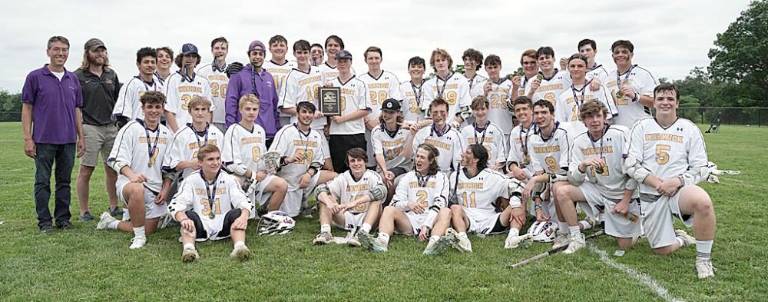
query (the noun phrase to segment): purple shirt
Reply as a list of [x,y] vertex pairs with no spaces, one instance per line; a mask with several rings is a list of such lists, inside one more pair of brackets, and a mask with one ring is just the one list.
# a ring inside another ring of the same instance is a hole
[[32,118],[33,125],[32,136],[34,143],[57,144],[77,143],[77,134],[75,120],[75,109],[83,106],[82,90],[77,76],[73,73],[65,70],[64,75],[60,81],[48,68],[47,64],[41,68],[34,70],[27,75],[22,91],[21,102],[33,105]]
[[273,138],[279,128],[278,101],[277,94],[272,75],[267,71],[263,69],[257,74],[253,69],[253,65],[249,65],[239,72],[231,76],[229,80],[225,105],[226,118],[225,119],[227,127],[240,121],[241,117],[239,111],[239,100],[243,95],[250,94],[255,94],[260,100],[259,114],[255,123],[263,127],[267,138]]

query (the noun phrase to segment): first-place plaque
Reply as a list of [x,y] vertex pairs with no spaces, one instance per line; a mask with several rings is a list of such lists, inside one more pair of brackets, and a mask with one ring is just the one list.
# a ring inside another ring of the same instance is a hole
[[340,102],[341,96],[339,87],[318,87],[319,102],[320,112],[327,116],[336,116],[341,115],[341,107]]

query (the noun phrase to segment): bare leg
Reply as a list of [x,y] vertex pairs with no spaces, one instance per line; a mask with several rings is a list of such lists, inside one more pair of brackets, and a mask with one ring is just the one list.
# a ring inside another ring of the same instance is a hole
[[270,192],[272,193],[267,207],[269,211],[277,211],[281,206],[285,198],[287,192],[288,184],[283,178],[277,177],[273,177],[273,178],[269,185],[265,189],[266,192]]
[[440,236],[444,235],[451,223],[452,217],[452,210],[447,208],[442,208],[439,212],[434,226],[430,235],[433,236]]
[[694,237],[698,240],[714,240],[716,231],[716,218],[711,200],[708,194],[704,190],[697,186],[687,186],[682,189],[680,193],[679,206],[682,214],[693,215],[693,223]]
[[467,231],[468,223],[463,207],[460,205],[455,205],[455,204],[450,207],[452,224],[455,230],[460,233]]
[[576,209],[575,202],[582,202],[586,200],[580,189],[571,185],[559,185],[557,190],[558,194],[557,203],[559,206],[557,210],[558,217],[560,221],[565,221],[570,226],[578,226],[578,219]]
[[116,191],[116,183],[118,176],[116,172],[105,163],[104,162],[105,176],[105,184],[109,200],[109,204],[110,210],[116,208],[118,203],[118,199]]

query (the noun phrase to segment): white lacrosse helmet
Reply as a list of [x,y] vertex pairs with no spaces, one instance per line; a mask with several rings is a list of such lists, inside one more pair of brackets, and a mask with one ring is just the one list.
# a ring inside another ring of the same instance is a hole
[[259,221],[258,228],[258,234],[261,235],[287,234],[293,230],[296,224],[294,219],[290,217],[287,213],[280,211],[271,211],[262,216]]
[[528,232],[532,237],[533,242],[551,242],[555,239],[558,226],[557,224],[549,221],[542,222],[536,221],[529,227]]

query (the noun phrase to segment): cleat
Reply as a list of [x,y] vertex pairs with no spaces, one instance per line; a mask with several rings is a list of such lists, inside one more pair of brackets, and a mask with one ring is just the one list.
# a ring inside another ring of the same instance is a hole
[[251,256],[251,251],[244,245],[239,247],[234,248],[230,254],[230,258],[238,260],[242,262],[248,260]]
[[79,220],[81,221],[85,221],[85,222],[94,220],[94,218],[90,212],[88,211],[85,212],[85,213],[79,216]]
[[97,231],[98,230],[103,230],[108,228],[109,224],[110,224],[115,221],[118,221],[108,212],[103,212],[100,217],[100,219],[96,226]]
[[386,252],[388,251],[388,247],[386,243],[384,243],[381,239],[377,238],[371,242],[371,248],[373,252]]
[[195,248],[184,248],[182,254],[182,262],[187,263],[193,262],[199,258],[199,255]]
[[423,252],[424,255],[439,255],[445,252],[449,247],[453,245],[453,241],[455,241],[455,238],[452,233],[451,235],[445,235],[440,237],[436,239],[431,237],[427,245],[427,246]]
[[562,252],[565,254],[572,254],[576,252],[580,249],[584,247],[586,243],[584,235],[580,232],[578,236],[571,236],[570,241],[567,248]]
[[455,245],[454,245],[459,251],[471,253],[472,252],[472,248],[470,240],[469,241],[468,236],[465,232],[460,234],[456,234],[456,238],[457,240]]
[[367,250],[371,251],[373,248],[373,242],[377,239],[375,238],[374,238],[372,234],[368,233],[358,232],[357,236],[357,240],[365,250]]
[[129,249],[139,249],[143,247],[146,243],[146,237],[144,236],[140,237],[135,237],[131,239],[132,243],[129,247]]
[[710,259],[697,259],[695,263],[695,267],[697,271],[697,275],[699,279],[704,279],[712,277],[714,277],[714,268]]
[[569,240],[570,241],[567,235],[565,234],[558,233],[554,239],[552,247],[553,249],[561,247],[569,244]]
[[315,245],[322,245],[330,243],[334,241],[334,239],[331,233],[325,232],[321,232],[313,239],[312,243]]
[[515,236],[511,233],[506,237],[504,248],[507,249],[514,249],[518,247],[520,243],[526,240],[531,238],[530,234],[521,235]]
[[122,217],[124,210],[118,207],[116,207],[108,210],[110,215],[114,217]]
[[686,246],[695,245],[696,241],[696,239],[688,234],[684,230],[680,229],[676,229],[678,230],[675,230],[676,237],[681,238],[683,241],[683,247]]

